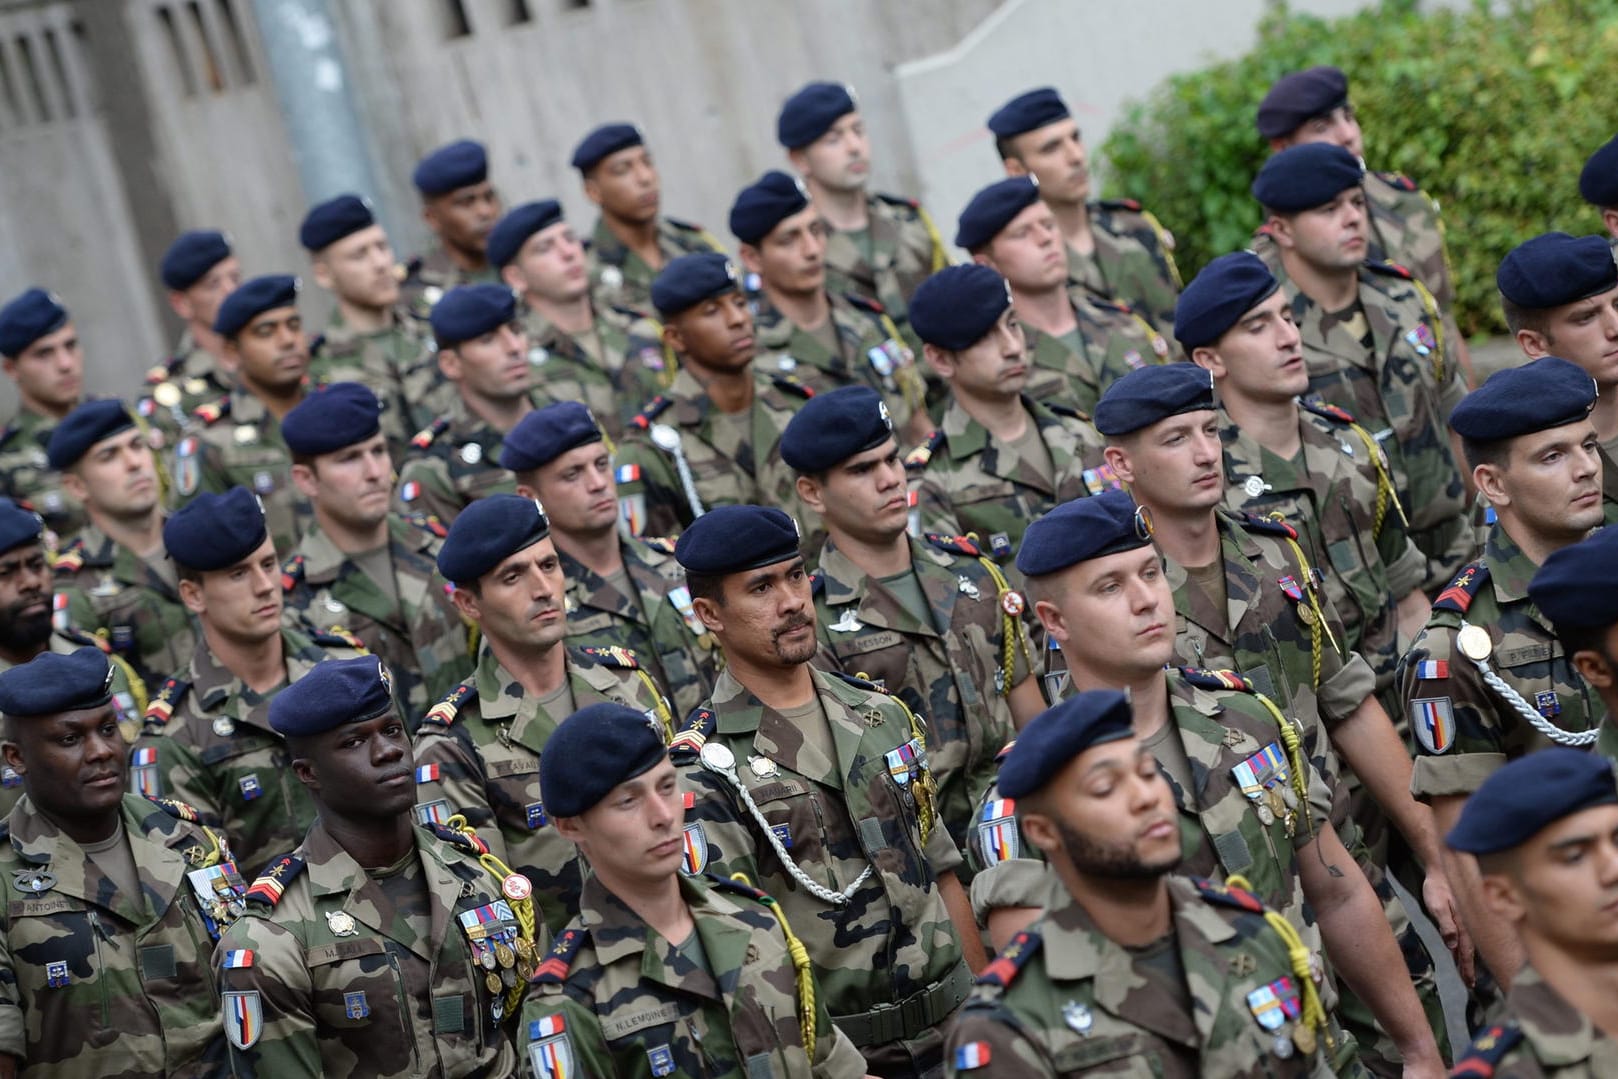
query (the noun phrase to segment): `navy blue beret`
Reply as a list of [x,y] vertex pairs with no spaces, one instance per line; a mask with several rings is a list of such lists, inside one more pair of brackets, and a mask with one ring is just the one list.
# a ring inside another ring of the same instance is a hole
[[437,566],[445,578],[455,584],[473,583],[491,571],[507,558],[547,537],[550,523],[535,499],[504,493],[490,495],[474,501],[455,518],[437,556]]
[[792,417],[781,435],[779,446],[782,461],[799,473],[820,473],[832,468],[855,455],[874,448],[894,437],[893,423],[885,403],[876,391],[863,385],[847,385],[814,396]]
[[651,284],[651,299],[654,307],[664,319],[678,314],[708,299],[740,289],[735,266],[726,255],[716,252],[703,252],[676,257],[667,263]]
[[1583,167],[1579,180],[1580,195],[1588,202],[1600,208],[1618,207],[1618,136],[1615,136],[1592,154]]
[[1347,103],[1348,83],[1345,74],[1336,67],[1319,66],[1284,76],[1272,86],[1258,107],[1256,125],[1261,136],[1268,139],[1283,138],[1314,117],[1323,115]]
[[1070,111],[1054,87],[1042,87],[1020,94],[1004,104],[988,118],[987,127],[998,139],[1010,138],[1048,125],[1069,117]]
[[43,522],[38,514],[21,506],[12,499],[0,497],[0,555],[29,543],[38,542],[44,530]]
[[1054,573],[1082,562],[1150,545],[1153,532],[1149,513],[1137,505],[1127,492],[1110,489],[1094,496],[1079,498],[1059,505],[1028,526],[1016,556],[1016,567],[1026,576],[1035,577]]
[[1212,376],[1208,370],[1191,363],[1176,363],[1144,367],[1131,371],[1115,382],[1102,395],[1094,412],[1094,423],[1099,432],[1108,437],[1129,434],[1181,413],[1215,410]]
[[579,446],[603,441],[603,434],[588,407],[576,401],[559,401],[528,412],[504,438],[499,460],[501,467],[516,472],[538,468]]
[[167,518],[163,528],[164,545],[171,559],[182,567],[201,572],[225,569],[240,563],[260,548],[268,536],[264,510],[257,496],[246,488],[238,485],[221,494],[201,493]]
[[1618,527],[1603,527],[1577,543],[1559,549],[1550,554],[1534,575],[1529,586],[1529,596],[1536,607],[1557,628],[1599,629],[1618,623],[1618,574],[1613,574],[1613,567],[1618,565]]
[[40,717],[96,707],[109,700],[112,684],[112,669],[106,654],[96,647],[87,646],[66,654],[47,651],[26,662],[0,672],[0,713],[13,717]]
[[214,331],[227,338],[234,337],[255,318],[267,311],[296,305],[299,288],[298,278],[288,275],[266,275],[249,279],[226,297],[217,311],[213,327]]
[[462,188],[479,184],[487,180],[488,164],[486,149],[481,143],[471,140],[458,140],[434,150],[420,160],[413,173],[413,182],[422,195],[432,197],[443,195]]
[[975,194],[959,215],[955,244],[969,251],[975,251],[990,242],[1022,211],[1039,200],[1038,183],[1032,176],[1018,176],[1004,179],[985,187]]
[[1479,442],[1496,442],[1577,422],[1588,417],[1598,395],[1593,378],[1576,364],[1556,356],[1545,356],[1520,366],[1501,370],[1489,376],[1484,384],[1466,395],[1452,412],[1448,425],[1465,438]]
[[572,166],[583,174],[587,174],[606,157],[621,150],[645,144],[643,134],[636,125],[625,123],[610,123],[596,128],[587,134],[576,147],[571,159]]
[[1514,759],[1490,774],[1464,804],[1457,822],[1446,838],[1451,849],[1476,854],[1490,854],[1517,847],[1548,826],[1581,811],[1603,805],[1618,803],[1618,788],[1613,761],[1599,754],[1555,745]]
[[301,677],[275,694],[269,704],[269,720],[272,728],[285,736],[304,737],[322,734],[339,727],[373,719],[394,708],[392,679],[382,659],[374,655],[362,655],[344,659],[328,659],[317,663]]
[[676,561],[689,572],[707,576],[720,576],[784,562],[799,556],[801,539],[796,522],[781,509],[754,505],[721,505],[697,518],[678,539],[675,551]]
[[317,252],[350,235],[375,224],[375,217],[367,200],[353,194],[343,194],[318,204],[309,210],[302,222],[299,235],[302,246],[310,252]]
[[1259,257],[1248,250],[1222,255],[1208,264],[1183,290],[1175,308],[1174,334],[1186,350],[1215,343],[1251,309],[1277,291],[1280,283]]
[[740,192],[731,207],[729,221],[730,230],[741,242],[756,246],[782,221],[808,207],[810,199],[801,179],[778,170],[772,170],[763,174],[760,179]]
[[440,348],[451,347],[491,332],[517,319],[516,299],[511,289],[503,284],[481,283],[454,287],[447,291],[433,307],[429,317],[434,337]]
[[1282,213],[1295,213],[1316,208],[1330,202],[1342,192],[1361,183],[1364,173],[1363,165],[1351,152],[1335,144],[1314,142],[1294,146],[1274,154],[1263,165],[1251,188],[1254,198],[1265,208]]
[[159,266],[161,278],[168,289],[182,291],[191,287],[216,265],[231,255],[232,249],[229,240],[222,232],[215,230],[195,230],[185,232],[173,241],[162,257]]
[[47,456],[50,467],[59,471],[72,467],[97,443],[134,426],[134,419],[120,400],[113,398],[87,400],[69,413],[52,431],[47,447]]
[[487,258],[495,267],[503,267],[514,260],[524,243],[536,233],[562,220],[563,212],[560,203],[553,199],[544,199],[523,204],[507,212],[489,233],[486,243]]
[[615,787],[647,772],[668,756],[662,728],[656,717],[615,702],[600,702],[586,706],[567,718],[551,734],[540,757],[540,794],[547,818],[577,817],[600,803]]
[[1012,303],[1009,283],[998,272],[983,264],[969,263],[944,268],[926,279],[915,292],[910,302],[909,317],[912,328],[924,342],[948,351],[959,352],[972,346],[991,331],[1002,314]]
[[1034,794],[1061,771],[1077,756],[1092,747],[1129,737],[1133,730],[1132,711],[1126,694],[1115,690],[1092,690],[1079,693],[1035,716],[1018,735],[999,772],[998,785],[1001,796],[1015,799]]
[[777,122],[777,136],[779,144],[789,150],[805,147],[816,141],[841,117],[855,111],[858,107],[852,89],[844,83],[819,81],[809,83],[790,96],[782,105]]
[[282,419],[281,430],[283,438],[292,454],[311,457],[331,453],[369,439],[379,432],[382,404],[373,391],[363,384],[355,382],[336,382],[310,392]]
[[0,308],[0,355],[16,357],[41,337],[58,330],[68,323],[69,313],[54,295],[41,288],[34,287],[27,290]]
[[1573,303],[1618,287],[1618,269],[1606,239],[1600,236],[1574,237],[1558,231],[1537,236],[1517,246],[1502,261],[1497,271],[1496,284],[1503,296],[1518,307],[1534,310],[1545,310]]

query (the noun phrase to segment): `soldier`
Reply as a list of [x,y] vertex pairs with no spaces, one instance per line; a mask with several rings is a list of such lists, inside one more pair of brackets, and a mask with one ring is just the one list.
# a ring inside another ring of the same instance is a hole
[[531,393],[535,376],[511,291],[505,285],[481,284],[453,288],[433,309],[431,322],[438,349],[437,364],[457,392],[451,408],[414,436],[410,452],[398,468],[397,507],[405,513],[425,513],[448,524],[473,500],[495,492],[511,493],[514,478],[497,464],[504,435],[533,407]]
[[172,470],[175,497],[183,504],[201,492],[220,494],[237,485],[247,487],[263,502],[277,550],[292,550],[310,516],[310,507],[291,482],[291,458],[280,430],[280,419],[305,396],[304,380],[310,364],[310,350],[297,307],[298,280],[290,275],[272,275],[251,279],[223,301],[214,326],[225,342],[224,367],[235,381],[227,397],[195,409],[190,427],[176,447]]
[[1102,470],[1101,440],[1085,416],[1066,405],[1038,403],[1024,393],[1030,376],[1026,344],[1005,278],[988,267],[977,263],[943,270],[918,290],[911,309],[912,324],[923,341],[926,362],[949,386],[951,401],[937,430],[905,459],[916,503],[912,535],[928,531],[951,535],[975,534],[993,560],[1009,568],[1026,524],[1054,505],[1116,485]]
[[1365,198],[1361,162],[1338,145],[1307,143],[1278,153],[1266,162],[1251,189],[1267,217],[1266,225],[1277,246],[1282,280],[1302,337],[1311,390],[1370,429],[1386,453],[1413,539],[1428,561],[1422,589],[1433,596],[1472,553],[1473,533],[1467,514],[1466,487],[1456,462],[1461,457],[1444,424],[1467,387],[1446,351],[1437,309],[1430,293],[1403,268],[1367,259]]
[[517,475],[517,493],[542,504],[566,583],[566,644],[572,648],[624,646],[635,654],[679,715],[686,715],[709,696],[718,667],[717,645],[695,614],[683,571],[674,559],[672,540],[624,536],[617,527],[618,508],[613,466],[602,432],[587,408],[576,402],[559,402],[531,412],[513,430],[502,450],[502,464]]
[[120,400],[104,399],[85,403],[75,410],[53,431],[48,450],[51,467],[61,473],[64,489],[84,506],[90,522],[66,542],[54,562],[58,614],[71,624],[99,635],[151,685],[157,685],[190,662],[197,627],[180,599],[177,578],[162,541],[163,512],[155,455],[145,435]]
[[474,140],[461,139],[435,149],[419,161],[411,177],[422,199],[422,218],[439,243],[425,255],[410,260],[403,285],[403,302],[418,319],[424,319],[448,291],[458,286],[498,280],[486,257],[486,239],[501,215],[501,199],[489,180],[486,147]]
[[858,293],[836,294],[828,291],[825,260],[829,227],[811,202],[802,181],[773,169],[739,194],[730,211],[730,229],[740,242],[739,256],[762,293],[756,320],[761,350],[774,356],[776,368],[793,374],[816,393],[849,384],[866,384],[883,396],[901,428],[917,440],[931,429],[926,413],[926,386],[912,351],[880,304]]
[[[988,967],[949,1032],[949,1076],[1047,1077],[1087,1075],[1093,1067],[1123,1073],[1233,1077],[1332,1076],[1331,1047],[1340,1036],[1324,1011],[1295,929],[1246,891],[1170,874],[1181,861],[1181,842],[1170,791],[1147,745],[1132,732],[1130,701],[1122,692],[1095,689],[1056,706],[1030,723],[1002,769],[1001,785],[1028,836],[1050,859],[1056,879],[1049,905]],[[1405,1074],[1441,1076],[1442,1064],[1432,1052]]]
[[338,382],[312,394],[288,414],[282,427],[293,458],[293,481],[313,506],[314,520],[282,566],[283,605],[312,633],[351,633],[388,665],[402,717],[410,724],[472,671],[468,632],[434,563],[444,527],[430,518],[407,519],[390,510],[392,468],[380,423],[383,407],[374,394],[362,384]]
[[219,364],[224,342],[212,329],[221,302],[242,284],[242,270],[228,237],[218,230],[195,230],[182,233],[166,250],[160,262],[159,275],[166,288],[169,306],[185,325],[171,357],[147,371],[136,411],[154,427],[155,449],[178,437],[196,407],[229,393],[230,381]]
[[575,148],[570,163],[581,175],[585,196],[602,211],[589,241],[589,281],[596,304],[604,308],[621,308],[644,313],[651,307],[653,278],[672,260],[682,255],[722,250],[720,244],[702,227],[660,214],[660,175],[638,126],[612,122],[590,131]]
[[1579,190],[1582,197],[1601,212],[1601,218],[1608,234],[1606,241],[1618,257],[1618,136],[1615,136],[1592,154],[1583,167],[1579,179]]
[[392,459],[401,461],[413,433],[433,416],[428,404],[443,381],[434,361],[425,322],[409,314],[401,304],[401,288],[388,235],[375,218],[369,203],[355,194],[344,194],[315,205],[305,216],[299,230],[300,243],[310,254],[315,282],[333,294],[335,301],[309,375],[315,385],[346,381],[363,382],[385,403],[382,423]]
[[452,526],[437,558],[440,572],[455,585],[455,605],[481,632],[483,643],[474,674],[431,709],[414,738],[417,773],[416,816],[423,824],[441,824],[458,815],[476,830],[489,852],[533,881],[539,916],[553,932],[559,931],[577,909],[583,868],[572,847],[551,828],[539,789],[539,761],[559,722],[585,705],[608,700],[631,707],[669,728],[673,723],[666,704],[632,653],[620,647],[569,650],[563,646],[565,581],[543,512],[532,499],[498,493],[475,502]]
[[188,805],[125,793],[125,746],[110,697],[113,674],[105,655],[91,647],[66,655],[47,654],[0,674],[0,710],[4,715],[3,753],[8,769],[22,776],[26,793],[5,820],[0,872],[8,882],[0,933],[0,1074],[27,1077],[212,1077],[226,1067],[215,979],[207,949],[241,908],[244,886],[222,836],[202,825]]
[[1485,780],[1468,801],[1447,840],[1452,849],[1475,857],[1482,874],[1482,900],[1497,917],[1511,925],[1528,961],[1515,974],[1502,1011],[1458,1061],[1454,1075],[1531,1079],[1593,1079],[1618,1073],[1618,1023],[1606,960],[1612,946],[1611,893],[1618,819],[1618,793],[1611,759],[1556,746],[1508,763]]
[[580,401],[601,418],[610,438],[617,439],[640,403],[655,395],[673,376],[672,365],[663,348],[660,325],[631,310],[597,305],[591,295],[585,248],[565,220],[559,202],[548,199],[525,204],[510,211],[489,235],[489,258],[522,302],[520,318],[530,346],[530,360],[538,365],[537,390],[548,401]]
[[871,167],[869,138],[851,86],[823,81],[806,84],[783,103],[777,119],[777,137],[794,169],[803,177],[814,205],[831,230],[826,247],[827,291],[839,295],[857,293],[878,302],[896,325],[907,326],[909,301],[922,281],[951,262],[944,242],[927,211],[913,198],[868,191]]
[[448,829],[424,830],[412,820],[413,764],[409,736],[396,710],[387,667],[375,656],[322,664],[271,703],[270,724],[286,740],[296,778],[318,809],[318,817],[294,850],[277,858],[247,891],[248,914],[229,928],[216,950],[232,1073],[238,1076],[461,1077],[514,1075],[516,1055],[503,1024],[519,1005],[536,960],[549,939],[534,921],[528,884],[520,875],[484,869],[476,843]]
[[62,490],[58,479],[49,469],[45,446],[55,425],[81,402],[83,387],[83,357],[78,333],[68,312],[54,295],[33,287],[0,308],[0,369],[14,382],[19,408],[0,430],[0,495],[25,502],[42,515],[52,532],[49,545],[55,549],[57,537],[70,535],[85,524],[83,509]]
[[[1601,528],[1580,541],[1552,552],[1529,582],[1529,598],[1551,626],[1571,666],[1600,699],[1608,717],[1618,716],[1618,662],[1618,649],[1610,643],[1612,625],[1618,622],[1618,609],[1604,559],[1610,559],[1618,545],[1618,529]],[[1618,761],[1618,726],[1604,717],[1594,743],[1596,753]]]
[[166,681],[146,712],[145,725],[132,753],[132,788],[149,797],[172,796],[194,806],[204,822],[226,834],[246,877],[252,877],[272,856],[293,846],[313,819],[314,805],[290,773],[287,744],[268,724],[268,701],[328,657],[346,658],[362,651],[356,639],[283,628],[279,566],[259,500],[238,486],[223,495],[202,495],[169,518],[163,529],[164,544],[180,578],[180,596],[201,627],[201,635],[189,666]]
[[745,883],[715,876],[684,877],[678,872],[684,857],[682,793],[660,729],[634,709],[595,703],[561,723],[541,764],[542,795],[558,830],[591,864],[577,914],[534,979],[518,1030],[527,1032],[525,1077],[559,1079],[576,1074],[640,1079],[666,1075],[817,1079],[864,1076],[864,1059],[830,1019],[800,945],[775,900]]
[[757,350],[754,321],[730,260],[719,253],[683,256],[670,262],[653,284],[653,301],[664,324],[664,340],[682,362],[670,389],[648,402],[632,422],[616,460],[621,523],[633,535],[672,536],[715,505],[768,502],[798,513],[791,471],[779,461],[778,441],[791,415],[812,392],[787,374],[761,372],[754,363]]
[[841,670],[876,682],[929,722],[928,759],[938,791],[938,813],[958,848],[963,845],[974,808],[993,778],[996,756],[1020,726],[1043,709],[1035,658],[1021,619],[1025,600],[968,538],[931,534],[919,540],[907,536],[906,480],[892,421],[881,398],[870,388],[850,385],[816,397],[790,422],[782,441],[782,457],[797,473],[799,499],[819,517],[828,535],[812,585],[820,643]]
[[1050,206],[1065,243],[1069,278],[1091,291],[1140,312],[1158,332],[1166,332],[1173,324],[1174,306],[1182,283],[1173,256],[1174,240],[1151,213],[1133,199],[1092,201],[1088,156],[1076,121],[1055,89],[1046,87],[1025,92],[1003,105],[986,121],[1008,176],[1029,175],[1038,182],[1040,197]]
[[1170,351],[1165,338],[1128,307],[1104,299],[1081,284],[1070,284],[1063,253],[1064,243],[1051,206],[1040,198],[1039,183],[1030,176],[1015,176],[980,190],[962,212],[955,243],[1007,279],[1018,319],[1026,337],[1030,373],[1027,395],[1038,401],[1062,405],[1090,415],[1101,393],[1117,378],[1144,365],[1161,361]]
[[[1498,372],[1466,398],[1450,419],[1461,438],[1474,480],[1496,515],[1479,559],[1465,567],[1435,602],[1427,626],[1401,662],[1400,685],[1418,751],[1411,791],[1431,804],[1440,829],[1453,826],[1463,803],[1483,779],[1507,760],[1552,744],[1589,745],[1606,710],[1579,676],[1527,592],[1531,576],[1552,551],[1575,543],[1602,522],[1601,465],[1590,411],[1596,397],[1593,381],[1580,367],[1556,357],[1545,357],[1523,366]],[[1451,858],[1449,868],[1473,939],[1496,980],[1507,982],[1521,959],[1508,931],[1481,906],[1476,871],[1466,860]]]
[[697,520],[676,545],[699,616],[719,641],[727,662],[710,701],[692,715],[672,744],[673,756],[694,792],[685,830],[686,873],[742,874],[776,898],[803,940],[831,1018],[864,1055],[868,1071],[885,1076],[935,1076],[942,1062],[942,1026],[959,1006],[983,957],[966,895],[954,871],[962,859],[936,815],[936,788],[927,763],[924,724],[899,698],[884,695],[874,683],[815,670],[815,611],[795,523],[777,508],[726,505]]

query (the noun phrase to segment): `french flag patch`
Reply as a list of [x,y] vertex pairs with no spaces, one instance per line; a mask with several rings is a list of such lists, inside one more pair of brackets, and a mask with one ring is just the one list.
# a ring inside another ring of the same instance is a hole
[[237,969],[253,967],[255,951],[248,949],[242,950],[229,950],[224,953],[222,965],[222,969]]
[[959,1046],[956,1050],[954,1064],[956,1070],[973,1070],[988,1065],[991,1058],[991,1047],[988,1042],[978,1041]]
[[1440,680],[1449,678],[1448,662],[1443,660],[1419,661],[1416,665],[1416,679],[1421,680]]
[[421,495],[421,484],[417,481],[408,481],[402,487],[400,493],[401,500],[407,502],[413,501]]
[[435,763],[431,763],[416,767],[415,777],[417,784],[438,781],[441,776],[439,764]]
[[626,483],[639,481],[641,477],[640,465],[631,463],[618,466],[615,471],[615,482],[620,483]]

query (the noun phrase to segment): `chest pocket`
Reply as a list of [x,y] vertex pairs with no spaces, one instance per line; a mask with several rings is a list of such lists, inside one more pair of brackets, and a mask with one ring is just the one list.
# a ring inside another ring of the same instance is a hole
[[[890,770],[885,755],[862,761],[856,768],[846,789],[850,792],[849,811],[855,815],[860,841],[878,870],[918,889],[926,890],[928,873],[921,850],[916,803],[907,783],[901,783]],[[943,827],[942,821],[935,821],[934,827]]]
[[1053,1065],[1058,1073],[1067,1074],[1093,1070],[1103,1071],[1110,1079],[1157,1079],[1166,1073],[1164,1064],[1151,1038],[1138,1032],[1112,1036],[1086,1036],[1068,1035],[1052,1052]]
[[971,484],[952,494],[951,499],[956,505],[984,503],[1012,499],[1018,494],[1018,487],[1010,481],[997,479],[989,481]]
[[536,830],[548,823],[541,807],[538,756],[521,746],[515,744],[508,748],[496,742],[482,748],[488,779],[487,786],[492,807],[503,825],[524,832]]
[[[377,1060],[374,1067],[383,1074],[396,1068],[409,1071],[414,1042],[409,1012],[404,1003],[408,998],[401,962],[418,960],[396,956],[385,941],[370,937],[358,937],[309,946],[305,956],[312,986],[316,1019],[322,1028],[362,1036],[366,1055],[376,1054],[388,1060]],[[321,922],[315,922],[318,932],[325,931]]]
[[112,1025],[113,971],[139,971],[133,935],[116,933],[116,919],[92,909],[78,899],[54,891],[21,899],[8,881],[9,943],[18,992],[28,1003],[31,1025],[40,1030],[82,1030],[89,1045],[99,1047],[111,1044],[122,1033]]

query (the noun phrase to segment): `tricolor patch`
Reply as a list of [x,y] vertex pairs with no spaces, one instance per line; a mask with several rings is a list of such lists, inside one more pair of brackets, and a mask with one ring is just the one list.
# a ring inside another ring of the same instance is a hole
[[222,969],[240,969],[253,967],[255,951],[248,949],[228,950],[223,954]]
[[223,1015],[225,1031],[232,1045],[241,1050],[246,1050],[256,1044],[262,1034],[262,1011],[260,995],[256,990],[244,991],[224,991],[223,996]]
[[984,1041],[976,1041],[957,1047],[954,1057],[954,1067],[956,1071],[972,1070],[987,1066],[991,1059],[991,1045]]
[[639,465],[631,463],[618,466],[615,471],[615,482],[620,483],[638,482],[641,478],[641,470]]
[[421,484],[417,481],[408,481],[400,488],[400,497],[403,502],[412,502],[420,496],[422,489]]
[[1430,754],[1442,754],[1454,743],[1455,729],[1451,697],[1417,698],[1411,700],[1409,706],[1410,725],[1422,747]]
[[709,848],[702,822],[685,825],[683,832],[684,848],[682,871],[686,876],[695,876],[701,874],[706,868],[709,858]]
[[562,1015],[555,1015],[532,1021],[528,1024],[530,1062],[536,1079],[572,1079],[575,1075],[575,1061]]
[[416,767],[415,779],[418,784],[440,781],[441,776],[440,765],[436,763],[431,763]]
[[1448,662],[1443,660],[1425,660],[1417,663],[1415,669],[1416,679],[1421,680],[1440,680],[1449,678]]
[[69,597],[64,593],[54,593],[52,600],[52,626],[58,632],[65,632],[70,628],[69,609]]
[[992,799],[984,805],[976,835],[980,856],[986,865],[994,865],[1017,858],[1020,851],[1020,836],[1014,815],[1015,799]]

